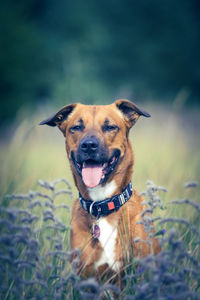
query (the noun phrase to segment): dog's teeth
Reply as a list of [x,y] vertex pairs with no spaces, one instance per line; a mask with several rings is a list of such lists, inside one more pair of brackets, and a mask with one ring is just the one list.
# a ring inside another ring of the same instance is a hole
[[83,162],[83,168],[85,168],[86,164],[87,163]]
[[103,168],[106,168],[108,164],[109,163],[104,163],[103,166]]

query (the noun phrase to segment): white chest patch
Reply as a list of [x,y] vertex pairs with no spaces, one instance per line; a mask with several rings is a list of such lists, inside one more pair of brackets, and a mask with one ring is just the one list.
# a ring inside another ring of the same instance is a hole
[[117,231],[116,224],[114,227],[105,220],[107,219],[101,218],[98,224],[100,228],[100,233],[99,242],[100,242],[103,249],[103,250],[102,254],[100,258],[95,264],[95,268],[97,268],[102,265],[106,263],[115,271],[119,271],[120,267],[120,263],[116,261],[115,250]]
[[100,201],[111,197],[114,193],[117,187],[117,186],[114,180],[109,183],[108,183],[104,186],[100,185],[96,187],[92,188],[88,188],[88,191],[90,196],[93,201]]

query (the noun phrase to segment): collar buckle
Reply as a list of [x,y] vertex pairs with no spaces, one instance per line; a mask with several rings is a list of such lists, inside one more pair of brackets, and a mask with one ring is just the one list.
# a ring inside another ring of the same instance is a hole
[[89,209],[89,213],[92,218],[95,218],[99,219],[101,212],[101,207],[100,206],[96,206],[97,214],[96,216],[95,211],[93,211],[93,207],[95,203],[95,201],[93,201],[90,206]]

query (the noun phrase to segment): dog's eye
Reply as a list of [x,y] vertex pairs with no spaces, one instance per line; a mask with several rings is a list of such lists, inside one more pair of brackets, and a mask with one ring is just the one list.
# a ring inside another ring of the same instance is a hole
[[70,126],[70,130],[69,128],[70,132],[78,131],[82,131],[84,128],[84,126],[82,125],[76,125],[71,127]]
[[105,124],[105,126],[104,124],[102,128],[103,132],[109,131],[113,131],[117,129],[118,130],[119,129],[118,126],[113,125],[109,125]]

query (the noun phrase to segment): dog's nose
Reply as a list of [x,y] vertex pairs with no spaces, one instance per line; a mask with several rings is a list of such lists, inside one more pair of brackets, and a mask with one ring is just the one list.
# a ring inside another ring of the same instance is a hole
[[97,138],[93,137],[87,137],[83,139],[80,144],[80,149],[84,152],[89,154],[90,153],[95,152],[97,151],[99,146],[99,142],[98,142]]

